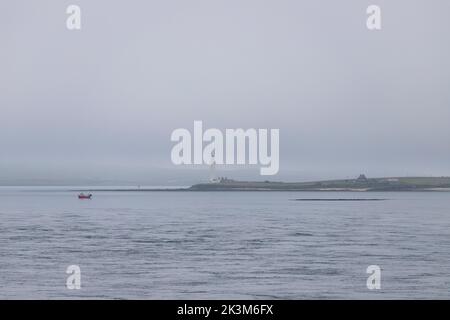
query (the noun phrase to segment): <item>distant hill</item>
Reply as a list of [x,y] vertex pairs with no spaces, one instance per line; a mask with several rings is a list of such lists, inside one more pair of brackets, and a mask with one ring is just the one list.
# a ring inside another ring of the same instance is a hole
[[335,180],[306,182],[295,182],[291,183],[283,182],[261,181],[262,182],[252,181],[239,181],[223,178],[219,179],[217,182],[197,184],[192,186],[187,190],[194,191],[450,191],[450,177],[399,177],[377,178],[366,178],[363,174],[356,179]]

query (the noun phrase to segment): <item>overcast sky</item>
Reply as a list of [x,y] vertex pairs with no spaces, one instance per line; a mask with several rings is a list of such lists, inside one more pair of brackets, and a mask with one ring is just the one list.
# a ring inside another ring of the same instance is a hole
[[[175,167],[170,160],[171,143],[170,134],[174,129],[184,127],[192,130],[193,120],[202,120],[205,127],[224,128],[280,128],[280,173],[271,180],[303,180],[352,177],[364,172],[369,176],[450,175],[450,17],[449,0],[346,1],[288,0],[206,0],[114,1],[108,0],[0,1],[0,184],[25,183],[36,179],[68,182],[106,180],[112,183],[175,184],[208,178],[207,170]],[[366,27],[366,7],[376,3],[382,8],[382,31],[369,31]],[[82,12],[82,30],[69,32],[66,27],[66,7],[71,4],[80,5]],[[248,170],[224,170],[224,176],[261,179],[256,167]]]

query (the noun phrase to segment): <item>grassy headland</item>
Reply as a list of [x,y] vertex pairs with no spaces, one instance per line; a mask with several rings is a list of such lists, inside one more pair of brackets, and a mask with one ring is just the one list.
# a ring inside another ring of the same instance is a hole
[[357,179],[333,180],[309,182],[277,182],[265,181],[261,182],[249,181],[238,181],[227,179],[221,179],[214,183],[202,183],[191,186],[188,190],[191,191],[450,191],[450,177],[419,177],[387,178],[367,178],[362,175]]

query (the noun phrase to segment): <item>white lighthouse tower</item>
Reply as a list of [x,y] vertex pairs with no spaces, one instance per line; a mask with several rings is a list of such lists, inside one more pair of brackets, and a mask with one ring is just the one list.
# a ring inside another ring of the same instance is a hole
[[215,152],[213,149],[213,151],[211,154],[211,160],[209,168],[209,182],[212,183],[217,183],[218,181],[217,177],[216,176],[216,165],[215,156]]

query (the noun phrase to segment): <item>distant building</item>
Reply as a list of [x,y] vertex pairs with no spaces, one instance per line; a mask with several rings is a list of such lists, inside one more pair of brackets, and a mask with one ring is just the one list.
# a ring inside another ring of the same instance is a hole
[[356,180],[356,182],[363,183],[369,182],[368,181],[367,177],[363,174],[361,174]]

